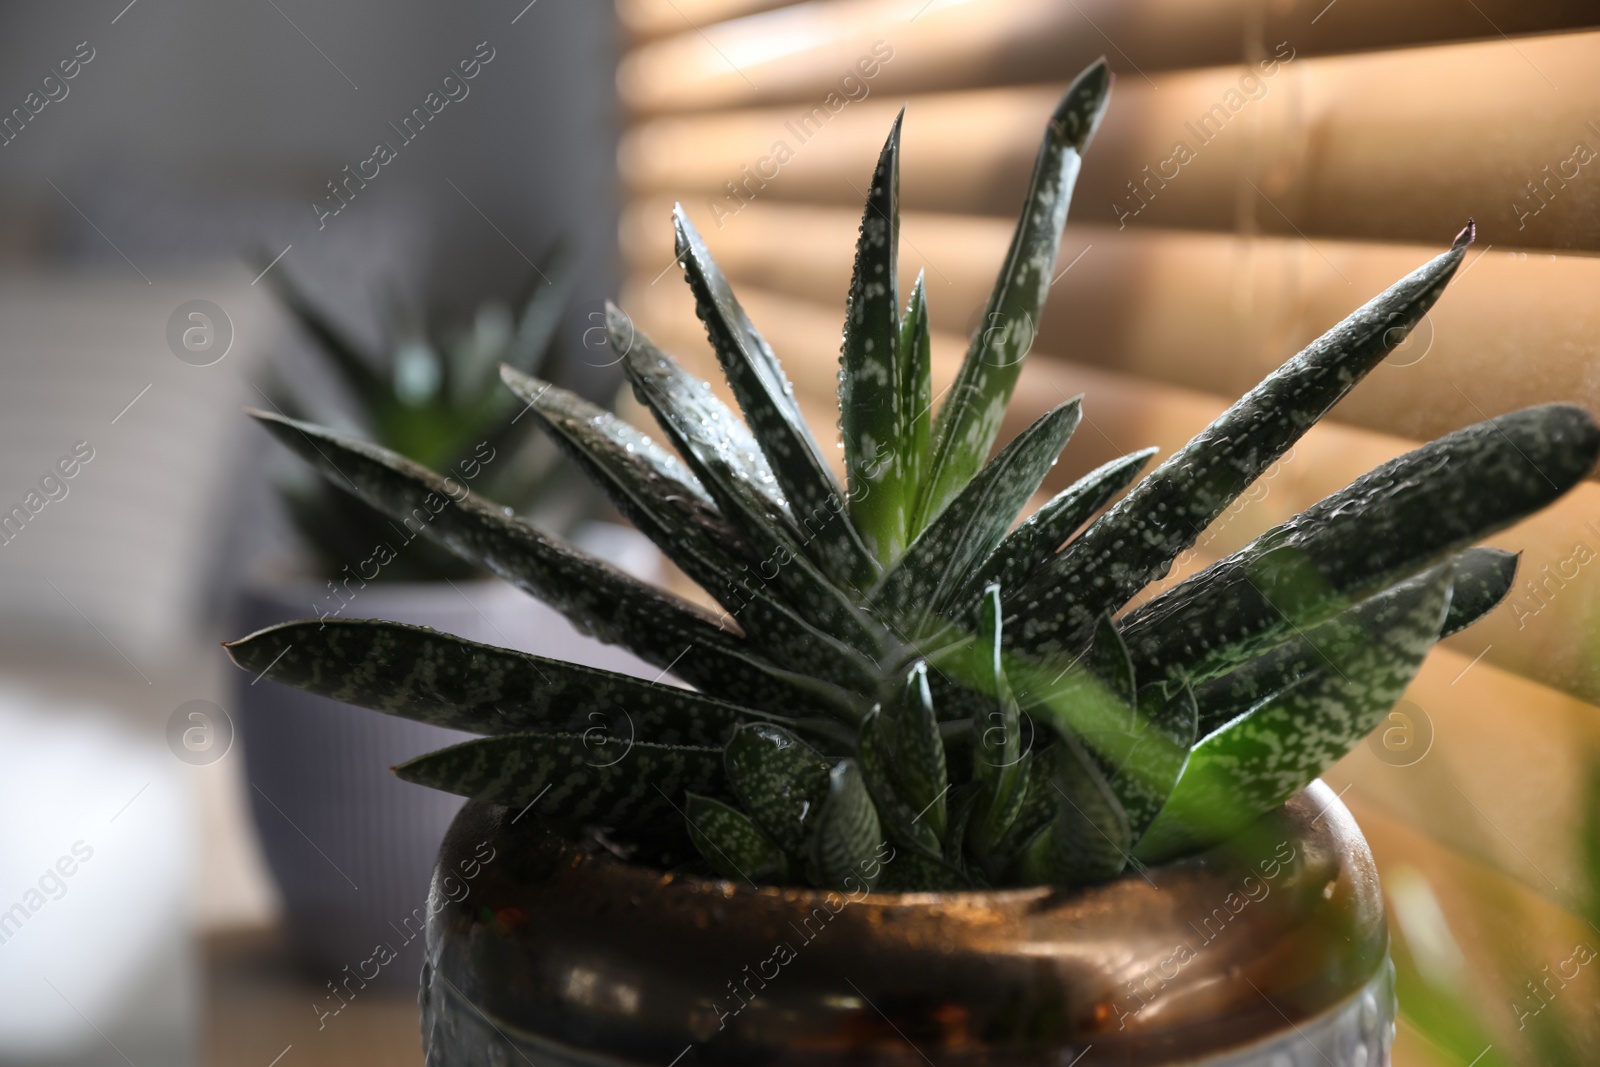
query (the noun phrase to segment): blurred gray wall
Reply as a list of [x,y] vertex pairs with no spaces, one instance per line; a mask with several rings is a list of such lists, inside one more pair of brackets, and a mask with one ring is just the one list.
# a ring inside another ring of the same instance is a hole
[[[568,234],[584,248],[585,261],[566,336],[573,341],[617,281],[614,74],[616,48],[611,4],[589,0],[475,0],[450,3],[392,0],[120,0],[79,3],[9,0],[0,9],[0,116],[19,106],[84,41],[95,56],[0,152],[0,262],[91,264],[154,278],[259,243],[272,255],[292,243],[284,262],[358,317],[375,283],[391,280],[412,296],[457,305],[517,292],[558,234]],[[463,98],[446,106],[414,141],[404,145],[389,124],[401,122],[482,41],[495,51]],[[398,156],[320,231],[309,204],[327,194],[326,183],[370,156],[379,139],[395,145]]]

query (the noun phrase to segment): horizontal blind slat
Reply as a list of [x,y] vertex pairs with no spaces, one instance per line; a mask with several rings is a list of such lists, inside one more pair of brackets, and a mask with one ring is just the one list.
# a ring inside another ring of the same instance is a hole
[[1588,0],[1410,0],[1342,0],[1332,7],[1322,0],[1266,5],[1256,0],[1144,0],[1136,4],[1120,0],[969,0],[957,4],[923,0],[846,0],[785,6],[739,0],[622,4],[625,24],[639,32],[672,35],[638,46],[624,59],[617,80],[624,104],[640,113],[723,109],[822,98],[881,40],[895,57],[870,79],[872,90],[893,95],[1065,79],[1104,53],[1130,78],[1152,77],[1171,71],[1244,62],[1270,53],[1277,42],[1287,42],[1300,56],[1325,55],[1596,27],[1600,14]]
[[[1600,250],[1600,32],[1419,49],[1407,53],[1280,61],[1270,77],[1226,67],[1163,76],[1159,91],[1135,76],[1122,78],[1080,178],[1073,211],[1077,221],[1133,228],[1161,227],[1426,243],[1446,242],[1470,216],[1478,221],[1482,242],[1508,248]],[[876,95],[856,103],[806,103],[709,115],[669,117],[637,123],[625,136],[618,156],[625,181],[634,195],[657,194],[717,205],[720,220],[761,199],[855,206],[900,99]],[[910,99],[903,146],[902,206],[908,210],[1015,217],[1044,121],[1060,95],[1060,85],[930,94]]]

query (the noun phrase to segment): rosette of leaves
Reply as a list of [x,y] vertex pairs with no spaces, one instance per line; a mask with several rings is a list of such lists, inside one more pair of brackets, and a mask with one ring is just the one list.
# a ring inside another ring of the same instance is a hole
[[[837,481],[805,422],[777,357],[746,315],[684,212],[674,215],[679,260],[739,411],[735,413],[613,308],[611,340],[639,399],[659,423],[660,439],[512,367],[504,382],[622,512],[723,607],[720,615],[633,580],[471,496],[444,506],[428,528],[443,542],[695,688],[675,688],[378,621],[290,622],[228,646],[240,666],[352,703],[486,735],[398,766],[401,778],[531,812],[567,833],[592,825],[641,841],[688,836],[705,866],[732,880],[905,890],[1087,883],[1203,849],[1232,836],[1315,779],[1381,722],[1435,642],[1479,618],[1509,590],[1516,557],[1475,543],[1551,502],[1590,472],[1600,448],[1600,432],[1582,409],[1535,406],[1459,430],[1387,463],[1217,563],[1128,610],[1128,604],[1421,321],[1460,264],[1473,231],[1377,296],[1266,378],[1189,443],[1140,479],[1153,449],[1096,468],[1015,524],[1079,424],[1080,398],[1061,403],[990,455],[1049,287],[1073,181],[1106,104],[1110,75],[1102,60],[1077,78],[1050,119],[1011,246],[977,335],[937,411],[930,384],[927,296],[920,279],[902,306],[897,289],[899,119],[872,173],[847,303],[838,394],[846,479]],[[441,477],[388,451],[325,430],[261,413],[266,428],[376,508],[398,517],[443,498]]]
[[[604,498],[537,432],[532,419],[519,417],[525,406],[503,387],[497,372],[503,364],[527,373],[547,373],[556,359],[553,342],[571,291],[571,257],[559,251],[550,267],[529,279],[513,310],[498,302],[482,302],[468,323],[422,321],[397,300],[390,300],[387,335],[376,351],[360,342],[280,265],[265,275],[294,321],[314,342],[317,352],[343,391],[345,403],[329,403],[325,394],[273,375],[264,386],[271,405],[280,413],[302,421],[314,414],[410,459],[451,476],[492,500],[553,529],[565,529],[604,510]],[[283,477],[276,488],[318,574],[335,579],[343,567],[370,556],[376,545],[395,542],[398,524],[383,511],[318,477]],[[419,538],[381,567],[377,581],[442,581],[483,576],[483,565]]]

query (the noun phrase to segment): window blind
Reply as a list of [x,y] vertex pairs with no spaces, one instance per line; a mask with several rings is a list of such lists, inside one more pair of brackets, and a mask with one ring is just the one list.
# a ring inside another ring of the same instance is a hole
[[[641,327],[713,382],[720,378],[674,264],[669,209],[681,200],[788,371],[820,441],[834,440],[836,372],[844,301],[865,186],[892,116],[904,105],[901,290],[927,271],[936,391],[952,379],[1009,240],[1044,120],[1070,77],[1104,53],[1117,76],[1110,111],[1084,161],[1048,307],[1018,387],[1005,437],[1070,395],[1085,392],[1084,422],[1050,480],[1052,490],[1111,457],[1154,443],[1169,454],[1277,364],[1399,277],[1441,250],[1471,217],[1480,235],[1451,288],[1411,337],[1205,535],[1168,581],[1194,572],[1386,460],[1447,431],[1530,404],[1568,400],[1600,413],[1600,41],[1600,7],[1561,0],[1141,0],[812,0],[620,0],[619,15],[632,40],[617,79],[629,120],[618,157],[627,199],[619,238],[628,276],[620,301]],[[1518,586],[1498,610],[1436,651],[1408,694],[1405,714],[1426,719],[1427,754],[1411,763],[1366,745],[1328,775],[1374,831],[1380,865],[1414,865],[1441,885],[1482,878],[1539,899],[1559,917],[1540,927],[1556,946],[1588,904],[1578,824],[1600,738],[1600,487],[1591,480],[1551,509],[1492,539],[1523,554]],[[1514,1044],[1518,1022],[1505,997],[1484,996],[1485,1024]],[[1482,922],[1455,890],[1440,897],[1452,923]]]

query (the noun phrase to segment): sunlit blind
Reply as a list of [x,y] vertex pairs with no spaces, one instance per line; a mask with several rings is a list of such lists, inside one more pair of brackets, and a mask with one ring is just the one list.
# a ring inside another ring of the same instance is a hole
[[[1590,0],[821,0],[618,0],[630,45],[617,82],[630,118],[619,159],[628,199],[620,239],[630,276],[621,301],[640,326],[705,374],[715,370],[673,260],[669,209],[681,200],[785,365],[822,440],[833,440],[836,360],[854,238],[869,174],[894,113],[904,104],[902,291],[925,269],[934,328],[935,390],[951,379],[1007,244],[1046,117],[1069,78],[1102,53],[1117,75],[1110,111],[1086,158],[1058,263],[1060,274],[1012,408],[1013,430],[1081,390],[1086,418],[1053,478],[1056,486],[1113,456],[1153,443],[1170,452],[1290,354],[1447,243],[1471,217],[1480,235],[1457,279],[1420,329],[1204,537],[1179,572],[1202,566],[1421,440],[1530,404],[1568,400],[1600,412],[1600,59],[1600,8]],[[1382,862],[1424,865],[1442,882],[1460,884],[1460,863],[1571,910],[1584,894],[1575,817],[1600,734],[1600,486],[1590,482],[1545,513],[1492,540],[1523,553],[1518,588],[1492,616],[1436,650],[1402,706],[1414,728],[1412,750],[1362,749],[1328,776],[1367,822]],[[1502,998],[1490,1021],[1514,1023]]]

